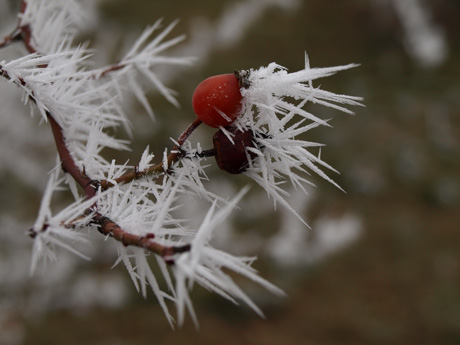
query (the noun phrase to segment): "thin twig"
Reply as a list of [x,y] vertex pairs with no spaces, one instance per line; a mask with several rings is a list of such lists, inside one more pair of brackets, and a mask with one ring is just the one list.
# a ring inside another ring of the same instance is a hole
[[118,70],[120,70],[126,67],[126,64],[117,64],[119,63],[108,66],[105,68],[99,73],[94,75],[93,76],[94,79],[100,79],[104,77],[108,74]]
[[[154,241],[154,234],[149,234],[145,236],[141,236],[130,233],[125,230],[112,220],[97,211],[97,206],[96,204],[85,211],[85,214],[92,214],[91,222],[97,225],[100,232],[110,236],[127,246],[130,245],[140,247],[157,254],[164,258],[167,263],[174,264],[174,254],[185,252],[190,250],[190,245],[176,246],[164,246]],[[100,181],[96,181],[87,176],[84,170],[82,171],[78,166],[67,145],[62,126],[58,123],[53,115],[47,110],[46,115],[51,127],[59,157],[61,161],[61,166],[64,171],[69,174],[84,191],[88,200],[96,195],[100,185],[105,190],[114,185],[106,180]],[[5,37],[0,43],[0,49],[6,46],[14,40],[22,40],[22,41],[29,53],[38,53],[32,42],[33,38],[31,26],[27,25],[22,25],[21,14],[24,14],[27,6],[27,0],[22,0],[20,8],[20,13],[17,27],[10,35]],[[168,166],[179,159],[181,152],[180,148],[197,127],[202,123],[198,119],[191,123],[178,139],[178,143],[167,157],[167,164]],[[139,172],[137,169],[117,179],[115,183],[125,183],[141,177],[148,174],[153,174],[159,172],[164,172],[164,163],[160,163],[144,171]],[[100,78],[111,72],[124,68],[126,65],[116,64],[108,67],[96,77]],[[11,78],[5,70],[0,67],[0,76],[10,80]],[[17,79],[22,86],[26,86],[26,82],[21,78]],[[46,223],[40,231],[46,232],[49,225]],[[37,236],[38,231],[33,231],[29,234],[33,237]],[[28,97],[36,103],[33,93]],[[40,65],[39,68],[46,68],[48,65]]]
[[18,18],[19,18],[18,23],[17,29],[18,29],[22,37],[22,40],[25,46],[29,53],[38,53],[37,49],[32,45],[32,37],[33,37],[31,29],[29,25],[22,25],[22,16],[25,12],[27,7],[27,2],[26,0],[22,0],[20,8],[20,12]]
[[124,183],[128,183],[134,180],[150,175],[160,174],[165,172],[165,166],[170,166],[180,158],[181,154],[181,147],[187,139],[193,132],[202,122],[201,120],[197,119],[189,125],[179,138],[177,142],[178,145],[175,145],[166,159],[166,164],[162,162],[152,166],[144,170],[140,171],[136,168],[126,174],[114,179],[115,183],[107,180],[101,180],[100,183],[101,188],[105,190],[112,187],[116,184]]
[[2,48],[6,47],[13,42],[21,40],[21,31],[17,28],[15,28],[13,32],[10,34],[4,37],[2,41],[0,43],[0,48]]
[[[27,6],[27,2],[24,0],[21,3],[20,7],[18,23],[16,27],[12,32],[12,33],[4,37],[2,41],[0,41],[0,48],[3,48],[7,46],[13,42],[22,40],[25,44],[25,36],[27,36],[26,40],[30,41],[30,29],[26,29],[25,27],[21,26],[21,14],[24,14],[25,11]],[[25,29],[26,33],[23,33]]]
[[167,263],[174,264],[174,260],[173,256],[176,254],[186,252],[190,250],[190,245],[176,246],[164,246],[155,241],[154,242],[155,235],[151,233],[144,236],[137,235],[127,232],[116,223],[109,218],[104,216],[97,212],[95,212],[93,216],[93,220],[98,226],[99,231],[105,235],[108,235],[121,242],[126,246],[131,245],[143,248],[159,255],[164,258]]
[[92,180],[84,173],[79,169],[66,144],[62,128],[50,113],[46,112],[47,117],[50,123],[53,135],[55,140],[56,146],[61,162],[61,166],[63,170],[71,175],[77,183],[81,186],[85,193],[88,199],[96,195],[97,186],[97,182]]

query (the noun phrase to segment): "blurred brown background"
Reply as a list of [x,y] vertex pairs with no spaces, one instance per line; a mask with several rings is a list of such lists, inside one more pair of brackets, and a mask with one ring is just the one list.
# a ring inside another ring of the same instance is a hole
[[[133,151],[139,155],[147,144],[159,152],[188,122],[192,114],[190,99],[195,85],[209,75],[262,66],[274,61],[294,71],[303,68],[304,52],[308,52],[312,67],[323,67],[356,62],[362,66],[316,82],[326,90],[365,97],[366,108],[357,109],[354,117],[313,106],[309,109],[325,118],[333,117],[332,128],[317,128],[308,139],[326,143],[321,157],[342,173],[332,177],[346,190],[346,194],[316,177],[311,178],[318,185],[303,214],[312,225],[322,215],[339,218],[350,213],[361,219],[360,236],[347,246],[319,261],[282,266],[274,262],[265,247],[257,265],[263,275],[286,290],[288,297],[284,299],[268,296],[257,287],[251,292],[266,314],[266,320],[196,288],[194,302],[200,322],[200,331],[195,330],[190,319],[181,330],[171,331],[154,298],[146,301],[134,294],[127,305],[113,309],[95,308],[77,315],[68,310],[55,310],[38,319],[26,320],[23,344],[143,345],[148,344],[351,344],[460,344],[460,1],[407,1],[409,13],[390,0],[292,1],[185,1],[115,0],[102,2],[100,10],[100,25],[107,34],[94,36],[94,45],[104,42],[115,52],[123,43],[119,33],[138,32],[162,16],[166,24],[177,18],[182,19],[173,33],[189,36],[182,46],[186,54],[198,56],[197,64],[174,75],[165,74],[170,87],[180,92],[181,109],[176,109],[154,95],[151,99],[158,118],[153,130],[144,129],[143,120],[134,120],[135,144]],[[277,214],[269,213],[247,226],[255,231],[257,223],[268,238],[278,230]],[[416,17],[421,5],[426,16]],[[235,184],[247,183],[237,176]],[[314,237],[314,230],[304,230]]]

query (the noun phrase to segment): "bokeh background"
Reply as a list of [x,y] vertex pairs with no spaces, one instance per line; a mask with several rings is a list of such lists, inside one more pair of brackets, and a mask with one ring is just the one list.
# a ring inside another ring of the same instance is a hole
[[[198,289],[192,293],[201,328],[197,331],[190,320],[179,330],[172,331],[153,297],[144,301],[133,289],[122,266],[110,269],[116,257],[96,234],[91,264],[63,253],[41,273],[32,277],[28,274],[31,240],[24,234],[34,221],[48,172],[55,162],[55,151],[47,125],[39,126],[37,117],[29,118],[28,109],[20,103],[20,93],[1,81],[0,152],[0,344],[86,344],[90,345],[203,344],[460,344],[460,2],[456,0],[233,0],[105,1],[85,1],[94,23],[81,37],[92,41],[96,63],[114,62],[145,27],[162,17],[165,24],[181,18],[173,34],[186,34],[188,38],[171,53],[198,57],[194,67],[159,71],[169,86],[179,92],[180,110],[152,93],[150,99],[157,118],[153,123],[138,104],[129,104],[133,122],[133,153],[106,153],[120,160],[138,159],[147,144],[159,155],[193,118],[190,100],[194,87],[207,76],[262,66],[274,61],[293,71],[303,68],[305,51],[313,68],[359,62],[359,67],[317,82],[326,90],[365,97],[365,108],[357,108],[355,117],[311,105],[310,112],[332,119],[333,128],[317,128],[307,138],[327,144],[321,156],[342,173],[330,176],[344,188],[346,194],[312,175],[312,180],[317,186],[308,198],[292,190],[291,204],[306,218],[312,229],[305,228],[281,208],[274,212],[264,193],[253,188],[242,204],[243,211],[220,232],[219,245],[237,254],[258,255],[257,267],[262,275],[286,290],[288,297],[279,299],[250,284],[245,287],[267,315],[262,320],[251,312]],[[211,166],[209,186],[231,195],[248,182],[243,176],[226,176]],[[14,11],[17,1],[3,1],[0,29],[4,35],[14,27]],[[194,138],[205,147],[212,133],[202,129]],[[199,224],[197,204],[192,204],[184,212]],[[0,60],[6,59],[16,51],[0,52]]]

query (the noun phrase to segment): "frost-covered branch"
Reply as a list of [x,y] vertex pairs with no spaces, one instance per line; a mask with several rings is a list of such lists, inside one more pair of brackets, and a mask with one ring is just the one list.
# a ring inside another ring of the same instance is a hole
[[198,119],[197,119],[191,123],[181,135],[177,141],[176,145],[172,149],[170,154],[166,156],[164,160],[157,164],[141,169],[137,166],[131,171],[117,178],[113,179],[113,181],[104,180],[100,181],[100,185],[104,190],[114,186],[115,184],[126,183],[145,177],[145,176],[159,174],[168,172],[168,167],[170,167],[179,159],[184,152],[182,149],[182,145],[184,145],[186,140],[193,132],[202,122]]
[[124,230],[116,223],[109,218],[102,215],[96,212],[92,217],[92,222],[98,225],[99,230],[103,235],[108,235],[121,242],[125,246],[133,245],[145,249],[161,256],[169,263],[174,263],[173,257],[176,255],[190,250],[190,245],[172,246],[164,246],[154,241],[155,235],[154,233],[149,233],[144,236],[130,233]]
[[[195,114],[169,150],[165,148],[163,157],[156,159],[147,146],[137,164],[119,164],[101,154],[104,149],[129,150],[130,142],[112,136],[120,126],[130,133],[131,125],[124,111],[123,100],[127,94],[135,97],[153,118],[154,113],[146,95],[146,86],[158,92],[173,105],[178,105],[175,93],[164,84],[157,72],[158,67],[190,65],[192,58],[168,56],[165,51],[183,40],[183,36],[168,38],[177,23],[172,23],[163,28],[161,20],[147,28],[118,62],[97,68],[91,68],[92,53],[85,44],[74,44],[77,32],[85,26],[85,14],[77,0],[22,0],[17,27],[0,42],[0,49],[20,41],[29,54],[7,61],[0,61],[0,77],[22,90],[24,103],[30,105],[51,128],[58,157],[56,165],[50,174],[37,218],[28,235],[34,238],[32,272],[41,259],[55,259],[55,247],[61,247],[83,258],[89,257],[75,245],[88,243],[83,230],[96,231],[111,239],[118,251],[116,263],[125,266],[137,290],[146,297],[148,287],[155,295],[172,326],[174,322],[167,303],[175,303],[180,324],[187,309],[196,321],[188,290],[196,283],[234,302],[242,302],[262,316],[261,311],[233,279],[232,271],[281,296],[282,291],[259,276],[253,266],[254,257],[238,257],[212,246],[212,235],[228,218],[247,190],[242,191],[230,200],[210,191],[205,183],[211,178],[206,171],[208,160],[215,160],[218,167],[229,174],[243,174],[257,183],[276,204],[280,204],[305,223],[288,200],[287,184],[307,194],[307,185],[313,185],[308,176],[315,174],[340,188],[325,172],[335,170],[320,158],[322,144],[304,140],[305,133],[319,126],[329,126],[329,119],[322,119],[307,110],[310,103],[322,105],[336,111],[352,113],[347,107],[361,105],[361,98],[333,93],[312,85],[314,81],[357,66],[353,64],[322,68],[311,68],[307,56],[303,70],[292,72],[275,63],[259,68],[211,77],[198,85],[192,97]],[[193,228],[188,220],[179,217],[183,199],[189,198],[206,200],[210,204],[207,213],[195,215],[203,220],[200,226]],[[214,127],[213,146],[206,150],[191,141],[191,135],[202,124]],[[71,192],[74,202],[56,213],[53,206],[53,194],[63,189]],[[151,266],[154,261],[148,256],[153,256],[167,288],[163,291]]]

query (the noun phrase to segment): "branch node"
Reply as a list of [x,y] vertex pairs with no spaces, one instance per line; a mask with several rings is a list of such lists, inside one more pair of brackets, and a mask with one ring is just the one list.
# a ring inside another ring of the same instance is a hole
[[136,179],[140,179],[141,177],[145,175],[145,172],[139,170],[139,165],[137,165],[134,167],[134,171],[135,177]]
[[35,239],[39,233],[43,233],[44,232],[48,229],[49,225],[48,223],[45,223],[39,231],[38,229],[38,231],[33,228],[29,228],[28,233],[29,237],[32,237],[30,238]]
[[189,252],[191,250],[191,246],[190,244],[186,244],[186,245],[172,247],[175,254],[183,253],[185,252]]

